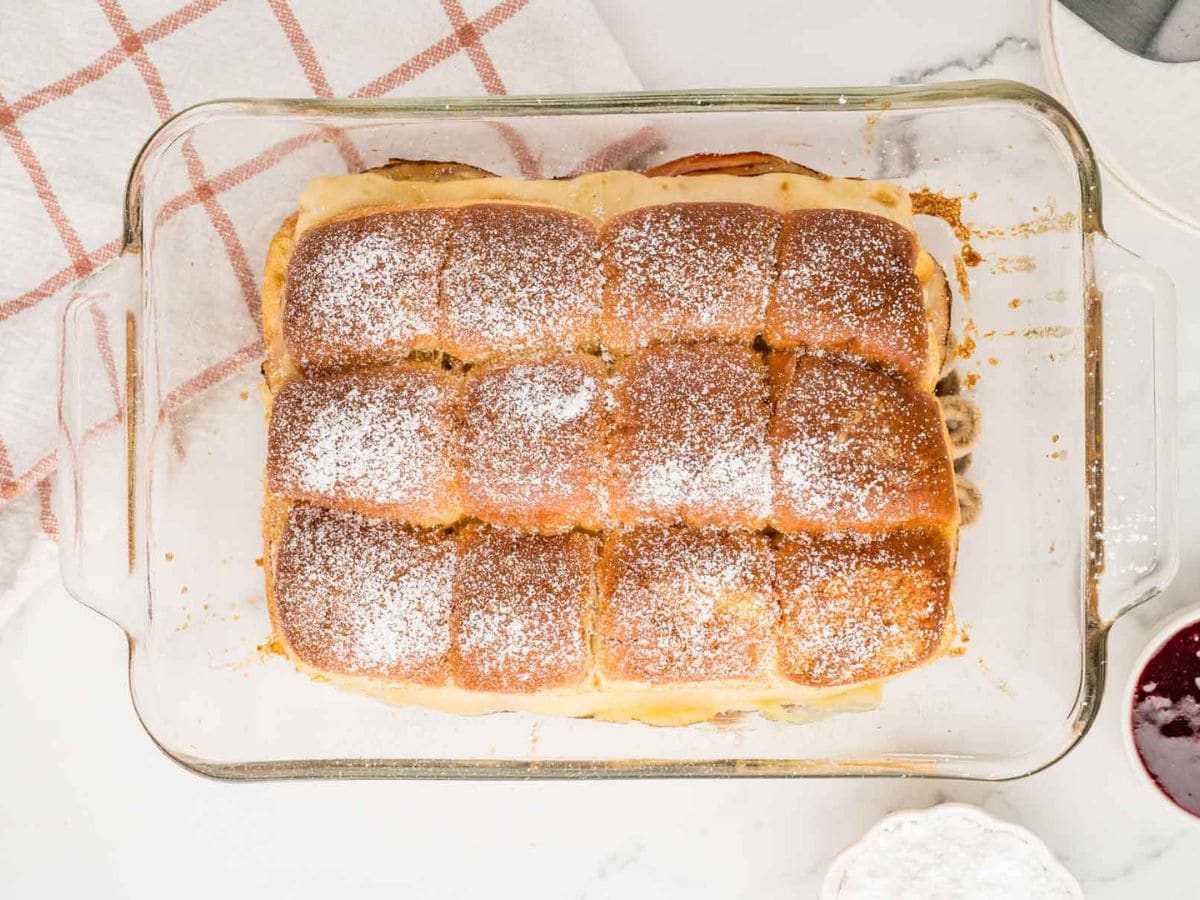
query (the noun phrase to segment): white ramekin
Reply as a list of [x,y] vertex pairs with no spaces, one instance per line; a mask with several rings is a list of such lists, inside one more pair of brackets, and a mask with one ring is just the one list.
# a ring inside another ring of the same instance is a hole
[[1003,833],[1011,836],[1027,847],[1033,857],[1072,897],[1083,900],[1084,895],[1078,882],[1058,861],[1040,838],[1024,828],[995,818],[977,807],[960,803],[946,803],[924,809],[899,811],[884,818],[873,827],[857,842],[849,847],[836,858],[829,869],[822,885],[820,900],[839,900],[839,888],[845,875],[852,870],[857,861],[869,850],[872,842],[885,832],[932,817],[954,817],[971,821],[986,830]]

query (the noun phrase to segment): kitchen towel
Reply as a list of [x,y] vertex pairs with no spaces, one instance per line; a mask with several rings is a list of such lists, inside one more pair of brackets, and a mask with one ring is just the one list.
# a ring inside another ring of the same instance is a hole
[[[28,597],[53,585],[58,526],[52,501],[56,456],[56,332],[63,294],[71,285],[117,257],[125,180],[137,150],[160,122],[196,102],[227,96],[301,97],[555,93],[632,89],[638,86],[619,49],[588,0],[366,0],[344,5],[315,0],[194,0],[180,5],[151,0],[44,1],[0,0],[0,226],[5,252],[0,285],[0,629]],[[189,188],[172,202],[177,211],[207,217],[226,243],[245,290],[256,290],[261,261],[240,254],[237,226],[222,209],[221,193],[259,177],[273,165],[271,154],[210,166],[198,150]],[[111,360],[113,343],[102,327],[94,334],[99,357]],[[340,147],[346,169],[361,163],[349,142]]]

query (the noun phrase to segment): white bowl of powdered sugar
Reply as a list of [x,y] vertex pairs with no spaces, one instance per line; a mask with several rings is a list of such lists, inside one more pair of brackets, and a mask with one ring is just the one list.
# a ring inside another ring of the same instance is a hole
[[835,860],[822,885],[821,900],[1042,900],[1082,900],[1083,894],[1078,882],[1057,861],[1039,838],[1023,828],[1003,822],[970,805],[945,804],[927,809],[898,812],[885,818]]

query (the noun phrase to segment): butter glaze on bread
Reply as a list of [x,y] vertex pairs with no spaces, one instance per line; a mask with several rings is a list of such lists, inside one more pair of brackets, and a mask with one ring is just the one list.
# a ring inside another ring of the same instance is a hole
[[780,215],[767,208],[746,204],[706,202],[702,203],[676,203],[640,208],[612,217],[603,228],[600,245],[604,271],[604,315],[603,344],[614,352],[628,352],[651,343],[703,339],[727,340],[750,344],[760,331],[770,289],[775,277],[774,247],[780,226]]
[[[454,164],[393,162],[375,174],[318,180],[272,242],[262,294],[272,411],[264,527],[268,604],[279,642],[305,671],[387,699],[465,714],[508,709],[682,725],[739,709],[788,719],[791,705],[821,704],[929,661],[945,650],[954,624],[948,601],[958,519],[946,432],[930,392],[945,353],[950,297],[944,273],[916,244],[907,195],[891,184],[830,178],[773,157],[750,153],[687,158],[642,175],[617,171],[542,182],[508,179]],[[415,402],[392,403],[397,376],[436,380],[445,403],[426,416]],[[346,401],[380,385],[383,400]],[[807,492],[796,489],[813,470],[822,472]]]
[[562,531],[575,526],[596,531],[606,523],[608,504],[608,415],[606,399],[607,368],[599,358],[583,354],[546,354],[489,361],[473,368],[465,376],[461,420],[457,439],[460,449],[459,486],[466,515],[488,522],[545,532]]
[[770,510],[770,463],[767,439],[769,408],[767,370],[760,357],[745,347],[708,343],[650,347],[616,362],[612,382],[614,417],[611,484],[613,517],[618,523],[679,522],[698,527],[709,526],[759,528],[766,524]]
[[840,352],[898,372],[931,390],[942,364],[916,272],[917,246],[914,233],[883,217],[847,210],[821,209],[786,212],[776,250],[778,274],[766,312],[764,337],[770,348],[782,350],[802,349]]
[[267,486],[275,495],[430,526],[454,523],[463,514],[456,481],[455,437],[461,385],[458,377],[433,365],[407,364],[392,369],[366,373],[350,373],[312,380],[293,380],[285,384],[273,399],[268,431]]
[[779,641],[779,667],[785,677],[807,685],[827,687],[889,677],[929,660],[943,644],[949,620],[949,593],[955,553],[954,540],[941,530],[925,529],[876,534],[803,534],[778,536],[776,547],[776,597],[780,608]]
[[779,531],[877,530],[915,524],[957,526],[959,514],[950,445],[937,399],[906,381],[852,361],[810,355],[772,354],[771,359],[773,410],[770,427],[773,493],[771,524]]

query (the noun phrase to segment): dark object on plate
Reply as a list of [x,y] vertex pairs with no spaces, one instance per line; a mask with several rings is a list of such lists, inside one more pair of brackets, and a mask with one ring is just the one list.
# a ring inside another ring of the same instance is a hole
[[1061,0],[1065,6],[1123,49],[1149,60],[1172,63],[1200,61],[1200,4],[1183,0]]
[[1183,627],[1159,647],[1143,668],[1134,693],[1131,713],[1134,744],[1141,762],[1157,786],[1176,804],[1194,815],[1200,816],[1200,620]]

